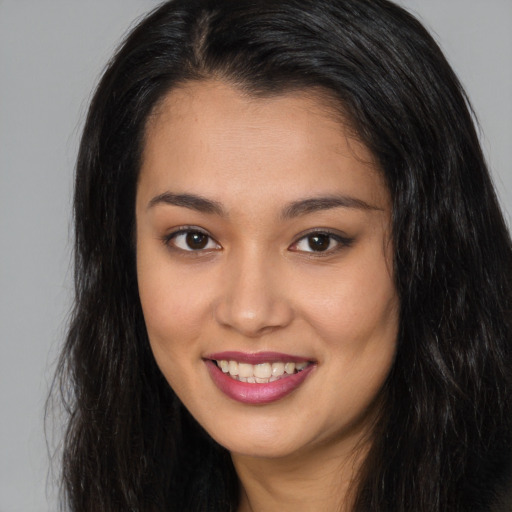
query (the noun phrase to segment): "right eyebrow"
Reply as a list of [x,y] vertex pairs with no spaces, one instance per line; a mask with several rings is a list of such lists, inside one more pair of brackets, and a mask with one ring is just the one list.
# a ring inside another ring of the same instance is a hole
[[153,197],[149,202],[147,208],[151,208],[159,204],[165,204],[188,208],[203,213],[214,214],[222,216],[228,216],[220,203],[203,197],[198,195],[185,193],[181,194],[175,194],[170,192],[166,192]]

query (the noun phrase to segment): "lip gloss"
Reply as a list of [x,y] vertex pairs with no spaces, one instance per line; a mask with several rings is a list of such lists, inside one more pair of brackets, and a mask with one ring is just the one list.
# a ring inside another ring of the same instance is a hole
[[[264,383],[248,383],[235,380],[227,374],[223,373],[216,363],[210,359],[205,359],[205,363],[209,372],[210,376],[218,389],[232,399],[242,403],[254,405],[260,405],[274,402],[283,398],[298,388],[311,373],[316,368],[316,364],[311,364],[302,370],[294,374],[288,375],[272,382]],[[243,354],[230,352],[231,353],[214,354],[216,360],[230,359],[251,364],[257,364],[264,362],[280,360],[281,361],[302,362],[307,360],[298,358],[273,353],[274,357],[268,357],[272,353],[249,354]],[[216,356],[222,356],[220,359]]]

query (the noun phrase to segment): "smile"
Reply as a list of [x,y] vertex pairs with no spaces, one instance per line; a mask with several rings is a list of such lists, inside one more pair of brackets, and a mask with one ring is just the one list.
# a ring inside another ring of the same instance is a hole
[[212,355],[204,360],[212,380],[219,390],[233,400],[246,404],[257,405],[270,403],[282,399],[301,386],[317,366],[315,362],[288,355],[275,353],[268,353],[249,354],[233,352],[225,352]]
[[267,383],[276,381],[304,370],[311,362],[302,362],[298,363],[292,362],[265,362],[258,364],[243,363],[233,360],[217,360],[216,363],[223,373],[227,374],[235,380],[252,384],[257,383]]

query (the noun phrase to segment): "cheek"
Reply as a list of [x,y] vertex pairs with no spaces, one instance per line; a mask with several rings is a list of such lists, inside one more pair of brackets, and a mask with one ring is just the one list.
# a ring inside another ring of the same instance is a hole
[[196,370],[198,360],[198,345],[196,341],[200,335],[201,318],[204,308],[197,294],[193,294],[191,289],[186,285],[180,277],[169,271],[168,264],[159,266],[157,258],[152,257],[149,265],[144,265],[144,259],[140,258],[138,264],[138,274],[139,294],[150,345],[155,361],[169,384],[177,395],[186,403],[190,401],[190,387],[187,383]]
[[336,279],[316,280],[314,287],[310,287],[314,292],[304,296],[302,309],[309,317],[309,322],[323,332],[325,338],[334,341],[337,345],[341,340],[344,344],[353,341],[363,348],[365,344],[377,339],[388,338],[393,341],[396,337],[398,310],[398,300],[393,281],[385,262],[382,258],[361,258],[356,264],[348,266],[336,274]]
[[159,357],[183,357],[183,347],[190,348],[193,341],[199,337],[201,327],[207,314],[208,306],[210,300],[207,294],[208,287],[201,287],[198,278],[179,271],[176,267],[169,264],[165,257],[159,257],[141,247],[137,254],[137,269],[139,294],[147,330],[152,348],[158,363]]

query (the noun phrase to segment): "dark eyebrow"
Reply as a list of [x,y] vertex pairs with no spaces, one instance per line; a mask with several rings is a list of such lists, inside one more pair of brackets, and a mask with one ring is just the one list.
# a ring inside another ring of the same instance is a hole
[[382,210],[382,209],[371,205],[362,200],[348,196],[328,196],[324,197],[308,198],[292,202],[283,209],[282,214],[282,219],[288,219],[318,211],[341,207],[348,208],[354,208],[366,210]]
[[165,204],[183,207],[195,210],[204,213],[221,215],[222,216],[227,216],[221,204],[215,201],[193,194],[189,194],[185,193],[181,194],[176,194],[169,192],[165,192],[151,199],[148,204],[148,209],[158,204]]

